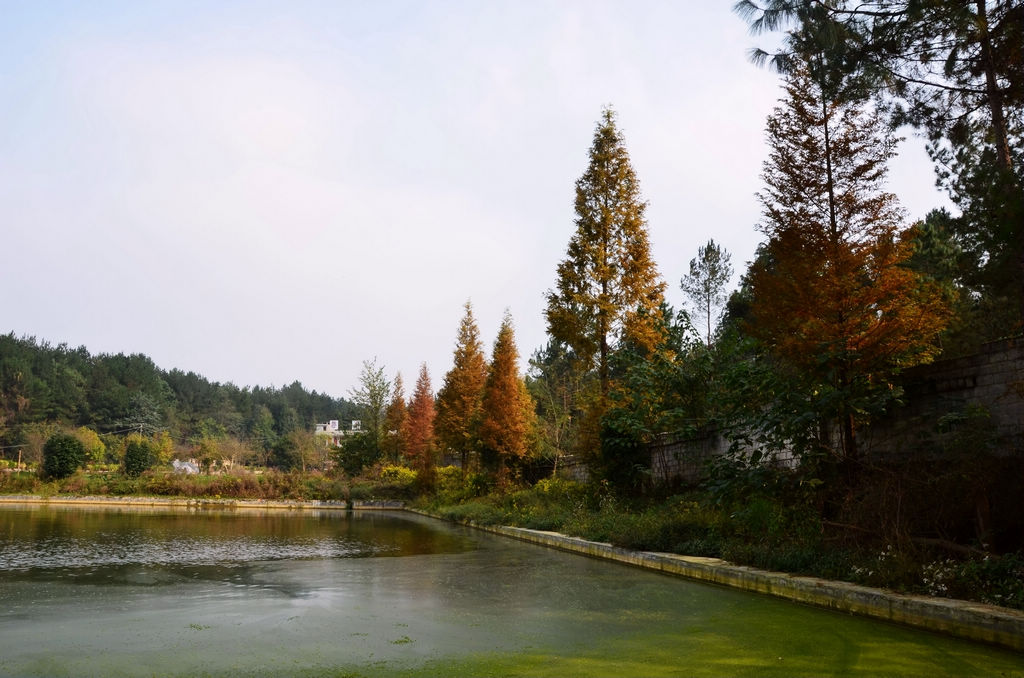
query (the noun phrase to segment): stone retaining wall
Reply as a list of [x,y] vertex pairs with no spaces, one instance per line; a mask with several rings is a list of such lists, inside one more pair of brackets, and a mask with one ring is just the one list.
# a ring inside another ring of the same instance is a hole
[[972,405],[988,413],[993,452],[1003,455],[1024,455],[1024,336],[985,344],[979,353],[911,369],[905,373],[904,406],[894,409],[887,418],[874,422],[863,430],[864,449],[871,455],[898,455],[907,450],[926,445],[935,437],[938,420],[945,415],[963,413]]
[[[730,442],[717,430],[709,429],[699,435],[686,438],[663,433],[646,446],[650,456],[650,468],[652,481],[657,484],[680,482],[686,485],[696,485],[706,478],[709,461],[730,454]],[[790,450],[773,451],[769,452],[762,450],[763,454],[769,454],[773,464],[784,467],[794,467],[798,460]]]
[[[904,374],[904,405],[893,407],[888,415],[858,429],[858,444],[867,455],[877,458],[893,458],[912,452],[938,449],[942,443],[939,422],[943,417],[964,415],[970,407],[988,415],[991,450],[998,455],[1024,455],[1024,336],[986,343],[977,354],[938,362],[910,369]],[[657,483],[679,482],[697,484],[706,472],[708,460],[729,453],[729,442],[715,430],[709,430],[688,439],[663,433],[648,445],[652,480]],[[798,463],[791,453],[775,453],[775,463],[785,465]]]

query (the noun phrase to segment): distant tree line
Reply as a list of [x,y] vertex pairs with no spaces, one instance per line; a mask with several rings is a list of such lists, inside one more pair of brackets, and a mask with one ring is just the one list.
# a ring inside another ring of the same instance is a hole
[[39,456],[41,441],[55,428],[85,428],[101,435],[134,433],[149,437],[167,436],[177,445],[208,452],[217,447],[217,456],[229,456],[232,444],[244,444],[246,452],[266,464],[285,467],[302,464],[295,452],[298,433],[311,433],[314,423],[335,419],[347,422],[356,417],[356,406],[347,400],[308,390],[297,381],[285,387],[239,387],[233,384],[213,382],[195,373],[158,368],[149,357],[141,354],[92,354],[84,347],[72,348],[12,334],[0,335],[0,442],[4,458],[12,458],[12,450],[21,449]]

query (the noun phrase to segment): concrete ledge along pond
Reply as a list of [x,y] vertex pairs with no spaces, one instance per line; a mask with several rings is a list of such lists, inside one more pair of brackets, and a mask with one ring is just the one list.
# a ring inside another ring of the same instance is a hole
[[[228,676],[416,676],[455,675],[622,676],[757,675],[1024,676],[1024,654],[989,643],[1020,649],[1022,614],[959,602],[891,596],[869,589],[736,567],[720,561],[631,552],[553,534],[512,528],[475,529],[395,510],[275,509],[256,504],[134,502],[129,503],[50,501],[19,503],[9,497],[0,502],[0,676]],[[865,612],[893,621],[923,623],[941,634],[866,617]],[[824,609],[748,592],[766,592],[835,608]],[[748,589],[726,588],[664,573],[702,578]],[[953,637],[952,632],[990,642],[984,643]],[[584,559],[567,549],[600,557]],[[982,636],[965,628],[988,628]]]

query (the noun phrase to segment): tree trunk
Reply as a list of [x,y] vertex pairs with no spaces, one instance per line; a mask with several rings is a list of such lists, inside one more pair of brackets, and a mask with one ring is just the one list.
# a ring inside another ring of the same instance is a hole
[[1024,325],[1024,209],[1020,209],[1022,213],[1019,218],[1018,229],[1018,236],[1017,240],[1018,254],[1017,260],[1019,276],[1018,278],[1021,282],[1021,286],[1018,291],[1019,299],[1019,314],[1018,321],[1019,325]]
[[857,448],[855,423],[853,414],[848,412],[843,414],[842,426],[844,455],[847,459],[856,460],[859,456],[859,451]]
[[[854,414],[844,405],[838,414],[838,420],[840,431],[840,444],[843,452],[842,456],[845,461],[856,461],[859,456],[856,439],[856,426]],[[839,370],[836,386],[841,391],[846,390],[850,385],[847,368],[843,367]]]
[[600,339],[599,346],[599,373],[602,404],[609,391],[609,369],[608,362],[610,350],[608,337],[609,327],[608,312],[603,306],[607,301],[609,284],[607,280],[602,280],[602,293],[600,299],[602,306],[598,311],[598,330]]
[[988,22],[986,0],[976,0],[978,37],[980,46],[982,66],[985,74],[987,101],[990,112],[993,133],[997,154],[998,167],[1012,174],[1013,164],[1008,137],[1008,131],[1004,111],[1003,93],[999,90]]
[[[990,115],[992,132],[996,151],[997,166],[1000,171],[1000,180],[1007,182],[1008,199],[1020,201],[1021,187],[1014,171],[1012,154],[1010,149],[1008,129],[1005,114],[1004,96],[998,84],[985,0],[974,0],[977,11],[977,26],[981,57],[981,65],[984,71],[987,103]],[[1017,221],[1016,249],[1019,286],[1018,291],[1018,323],[1024,324],[1024,210],[1019,209],[1008,217]]]
[[711,343],[710,337],[711,327],[711,310],[712,312],[711,296],[710,291],[706,296],[707,303],[706,304],[707,333],[706,338],[706,344],[710,349]]
[[831,141],[828,123],[829,119],[828,106],[823,87],[818,86],[821,90],[822,104],[822,125],[824,133],[824,144],[826,167],[826,179],[827,185],[831,244],[836,251],[838,243],[838,231],[834,176],[833,175]]

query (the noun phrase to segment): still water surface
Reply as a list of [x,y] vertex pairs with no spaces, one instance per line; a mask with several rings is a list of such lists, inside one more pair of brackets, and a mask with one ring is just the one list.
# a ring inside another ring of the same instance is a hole
[[0,506],[0,676],[296,675],[303,676],[480,675],[620,676],[691,675],[1024,675],[1024,656],[992,648],[550,550],[403,513],[364,512],[194,511],[170,509]]

